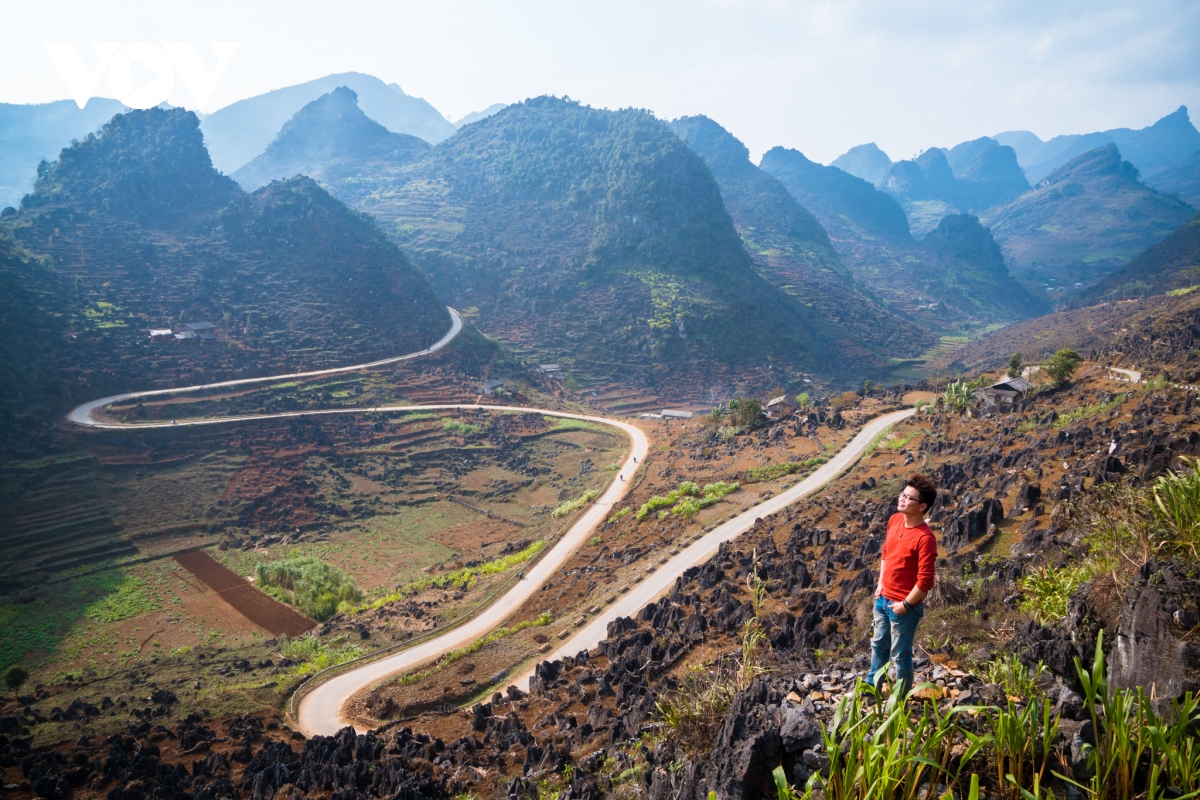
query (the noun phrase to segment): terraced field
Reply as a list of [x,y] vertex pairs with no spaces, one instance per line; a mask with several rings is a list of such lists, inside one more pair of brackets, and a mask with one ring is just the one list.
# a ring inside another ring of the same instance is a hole
[[0,537],[0,573],[7,581],[27,572],[43,570],[58,570],[91,561],[127,555],[137,550],[126,532],[111,516],[97,488],[95,478],[98,467],[95,459],[87,454],[75,457],[0,467],[0,503],[8,512]]

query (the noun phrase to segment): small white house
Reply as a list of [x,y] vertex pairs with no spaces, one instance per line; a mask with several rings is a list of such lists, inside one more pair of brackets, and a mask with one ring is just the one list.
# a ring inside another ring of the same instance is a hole
[[495,397],[498,392],[503,390],[504,387],[502,381],[493,379],[481,383],[480,390],[483,395],[489,397]]
[[694,415],[693,412],[683,410],[665,409],[661,413],[661,418],[666,419],[692,419]]

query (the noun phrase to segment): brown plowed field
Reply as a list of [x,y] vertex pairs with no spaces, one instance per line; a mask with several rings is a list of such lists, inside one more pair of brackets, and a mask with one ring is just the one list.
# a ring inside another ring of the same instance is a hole
[[316,623],[300,613],[257,590],[241,576],[217,562],[201,550],[191,550],[175,556],[175,560],[221,596],[224,600],[253,623],[276,635],[298,636],[313,628]]

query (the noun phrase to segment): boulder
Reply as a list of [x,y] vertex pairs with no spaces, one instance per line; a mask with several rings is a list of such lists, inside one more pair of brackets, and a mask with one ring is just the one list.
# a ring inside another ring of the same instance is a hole
[[771,770],[780,765],[779,756],[782,745],[779,720],[769,709],[772,692],[766,681],[758,679],[747,690],[736,697],[724,724],[718,734],[713,751],[705,770],[706,785],[717,793],[718,797],[730,800],[759,800],[771,783]]
[[1183,610],[1190,614],[1200,599],[1200,588],[1187,575],[1186,568],[1173,564],[1161,564],[1151,561],[1140,570],[1137,583],[1124,594],[1120,622],[1108,661],[1108,679],[1111,686],[1120,688],[1153,687],[1158,714],[1169,713],[1171,701],[1190,691],[1194,693],[1200,688],[1200,647],[1181,638],[1187,633],[1175,623],[1175,611]]

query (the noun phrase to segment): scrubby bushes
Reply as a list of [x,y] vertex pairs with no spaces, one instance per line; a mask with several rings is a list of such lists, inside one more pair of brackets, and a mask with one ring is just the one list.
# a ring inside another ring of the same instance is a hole
[[430,589],[455,589],[464,591],[472,588],[481,576],[504,573],[515,566],[531,559],[545,547],[546,540],[536,540],[517,552],[509,554],[477,566],[465,567],[435,576],[427,576],[397,589],[368,603],[352,610],[357,612],[379,608],[391,602],[397,601]]
[[1200,557],[1200,459],[1190,460],[1185,457],[1181,459],[1184,466],[1182,470],[1159,477],[1151,490],[1158,518],[1173,534],[1172,548],[1180,555],[1185,555],[1194,560]]
[[552,515],[555,519],[563,517],[591,502],[601,493],[598,490],[592,489],[586,491],[577,498],[564,502],[553,510]]
[[1083,360],[1079,353],[1072,349],[1064,348],[1057,351],[1041,368],[1046,372],[1056,386],[1063,384],[1071,378]]
[[755,399],[735,399],[730,402],[728,411],[730,420],[734,426],[746,431],[752,430],[762,426],[765,421],[762,405]]
[[310,617],[319,621],[327,620],[340,610],[346,610],[362,600],[362,594],[351,578],[340,570],[314,557],[306,556],[286,559],[258,565],[256,572],[257,584],[263,591],[277,599],[297,607]]
[[554,619],[550,612],[544,612],[532,620],[526,620],[509,627],[500,627],[471,643],[445,653],[430,667],[403,675],[399,680],[400,685],[411,685],[421,681],[468,655],[475,653],[488,645],[529,628],[549,625]]
[[1127,399],[1128,395],[1122,393],[1116,395],[1110,400],[1079,407],[1061,415],[1054,421],[1053,426],[1057,428],[1062,428],[1070,425],[1111,411],[1117,408]]
[[1032,572],[1020,581],[1019,585],[1024,595],[1021,610],[1043,626],[1065,617],[1069,609],[1070,598],[1078,588],[1093,575],[1087,565],[1074,568],[1065,568],[1043,567]]
[[1071,524],[1086,532],[1087,557],[1082,566],[1093,575],[1111,575],[1119,584],[1152,558],[1176,558],[1192,561],[1200,560],[1200,461],[1182,458],[1182,468],[1158,478],[1151,487],[1143,488],[1121,483],[1100,484],[1071,509]]
[[628,515],[632,510],[630,507],[626,506],[615,512],[608,518],[607,522],[610,523],[614,522]]
[[346,643],[344,635],[329,642],[324,642],[314,634],[305,634],[295,639],[283,638],[279,654],[292,661],[298,663],[291,672],[297,675],[312,674],[336,665],[350,661],[362,655],[362,650],[358,646]]
[[736,692],[734,666],[728,662],[719,662],[710,669],[693,664],[683,676],[674,690],[662,693],[656,703],[658,716],[676,741],[693,754],[704,757],[711,750],[717,734],[723,724]]
[[636,518],[639,522],[652,512],[662,509],[661,516],[671,513],[690,518],[704,508],[714,504],[741,487],[738,483],[718,482],[706,485],[702,493],[696,482],[684,481],[674,490],[663,496],[653,496],[639,508]]
[[972,402],[975,390],[980,386],[980,382],[965,380],[958,380],[948,384],[943,394],[943,402],[947,408],[960,413],[966,410]]
[[835,396],[830,401],[830,406],[836,410],[850,407],[857,404],[860,398],[856,391],[848,391]]
[[443,429],[447,431],[465,436],[472,435],[480,432],[483,429],[481,425],[469,423],[454,419],[445,419],[443,422]]
[[746,472],[746,483],[752,483],[769,481],[787,475],[808,470],[822,463],[826,460],[824,456],[817,456],[801,462],[779,463],[751,468]]

